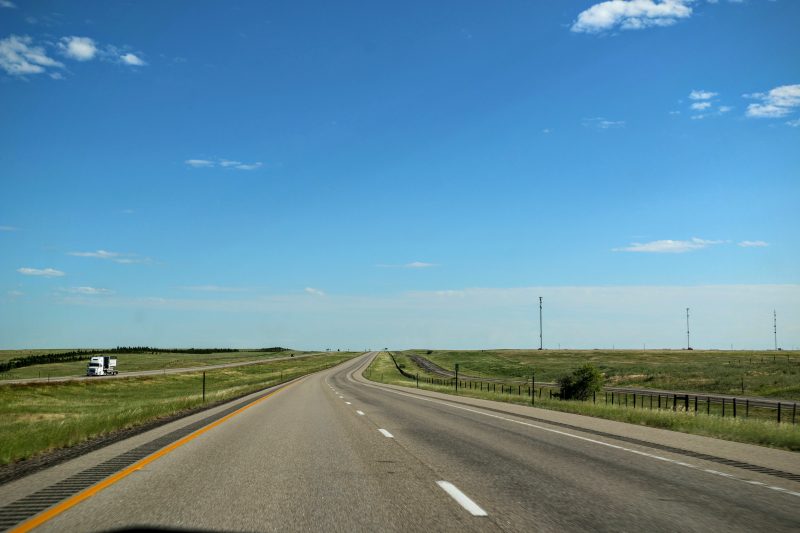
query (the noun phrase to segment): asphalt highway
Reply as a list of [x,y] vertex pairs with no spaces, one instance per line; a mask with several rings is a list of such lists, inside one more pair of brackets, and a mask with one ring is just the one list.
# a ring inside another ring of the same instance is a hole
[[[497,403],[490,409],[434,394],[379,386],[358,376],[372,354],[298,381],[166,452],[68,508],[52,514],[36,531],[103,531],[141,526],[208,531],[589,531],[797,531],[800,527],[800,483],[674,454],[529,419]],[[8,491],[36,486],[36,478],[0,487],[0,500],[10,501]],[[783,459],[800,474],[800,461],[795,453],[770,451]]]

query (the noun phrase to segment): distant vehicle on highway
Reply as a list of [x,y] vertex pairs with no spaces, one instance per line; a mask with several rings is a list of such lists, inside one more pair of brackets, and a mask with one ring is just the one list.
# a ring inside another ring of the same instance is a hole
[[117,359],[107,356],[97,356],[91,357],[87,369],[87,376],[92,376],[115,375],[118,373],[117,368]]

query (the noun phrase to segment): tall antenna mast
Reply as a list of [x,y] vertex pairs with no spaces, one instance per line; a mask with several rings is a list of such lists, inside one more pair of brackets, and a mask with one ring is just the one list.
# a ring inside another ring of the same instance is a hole
[[542,298],[540,295],[539,300],[539,315],[540,337],[540,345],[539,350],[543,349],[542,318]]
[[776,312],[777,311],[773,310],[773,319],[774,339],[774,348],[776,352],[778,350],[777,343],[777,329]]
[[687,306],[686,311],[686,316],[687,336],[687,350],[691,350],[690,343],[690,338],[689,317],[689,309]]

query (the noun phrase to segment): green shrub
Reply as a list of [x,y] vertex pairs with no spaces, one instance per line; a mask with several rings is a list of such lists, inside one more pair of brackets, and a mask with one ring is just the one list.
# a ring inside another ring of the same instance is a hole
[[588,400],[595,393],[601,390],[603,382],[603,378],[598,369],[591,364],[587,363],[569,374],[563,376],[558,379],[560,390],[559,397],[564,400]]

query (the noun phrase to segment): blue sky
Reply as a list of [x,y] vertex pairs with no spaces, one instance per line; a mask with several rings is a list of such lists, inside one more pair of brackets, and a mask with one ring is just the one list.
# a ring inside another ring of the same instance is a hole
[[127,2],[0,2],[0,347],[112,346],[116,344],[329,347],[473,347],[538,345],[538,295],[546,295],[547,346],[681,347],[685,340],[684,309],[692,306],[697,347],[772,347],[772,309],[778,312],[780,345],[800,346],[800,37],[800,3],[788,0],[679,0],[519,2],[340,2]]

